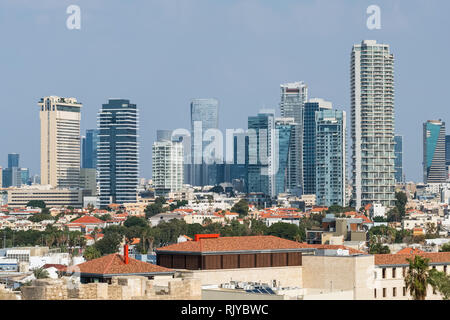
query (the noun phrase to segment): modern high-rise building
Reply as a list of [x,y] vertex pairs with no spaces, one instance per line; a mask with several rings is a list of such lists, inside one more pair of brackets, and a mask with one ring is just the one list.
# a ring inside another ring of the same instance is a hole
[[403,183],[405,182],[403,170],[403,136],[401,135],[397,135],[394,137],[395,143],[395,177],[396,183]]
[[446,183],[447,177],[445,162],[446,157],[445,144],[445,123],[440,120],[429,120],[423,124],[423,169],[424,183]]
[[172,139],[171,135],[166,132],[159,131],[157,135],[159,140],[153,143],[152,152],[152,178],[155,190],[155,196],[167,196],[171,192],[180,191],[183,186],[183,179],[184,175],[183,170],[183,146],[182,141]]
[[303,179],[304,183],[303,194],[315,194],[316,190],[316,183],[315,170],[316,166],[315,162],[316,142],[316,111],[327,110],[332,109],[332,103],[319,98],[314,98],[305,103],[304,110],[304,119],[303,142]]
[[103,104],[98,116],[98,135],[99,139],[97,153],[97,162],[99,193],[99,202],[101,209],[112,203],[119,204],[136,202],[139,173],[138,139],[138,111],[135,104],[131,104],[129,100],[121,99],[109,99],[108,104]]
[[92,129],[86,130],[86,134],[82,141],[82,168],[88,168],[95,169],[97,166],[97,157],[98,135],[98,129]]
[[304,105],[308,98],[308,86],[303,82],[295,82],[291,83],[281,84],[281,98],[280,107],[281,117],[294,119],[294,126],[291,139],[292,144],[289,150],[289,156],[287,172],[287,178],[288,192],[295,194],[299,194],[303,193],[303,134],[304,112]]
[[288,184],[287,176],[289,153],[289,149],[291,146],[291,133],[294,129],[294,118],[275,118],[274,110],[261,110],[257,116],[248,117],[248,176],[247,180],[249,193],[263,193],[268,196],[273,197],[286,191]]
[[386,207],[393,207],[395,203],[395,187],[394,120],[394,56],[390,52],[389,45],[379,44],[374,40],[365,40],[360,44],[355,44],[352,49],[351,58],[351,116],[352,150],[352,164],[353,204],[357,209],[369,203],[379,203]]
[[321,111],[316,111],[315,116],[316,129],[315,142],[315,182],[316,205],[329,206],[334,205],[347,206],[346,197],[346,112],[338,110],[325,109]]
[[66,98],[54,96],[43,97],[38,104],[40,108],[41,136],[41,183],[44,185],[50,185],[53,187],[66,188],[79,187],[79,182],[81,156],[80,153],[80,130],[81,110],[82,104],[78,102],[75,98]]
[[19,154],[15,153],[11,154],[8,154],[8,168],[18,168],[19,166],[19,158],[20,158]]
[[213,129],[218,130],[218,116],[219,104],[218,100],[209,98],[210,99],[193,99],[190,104],[191,124],[191,154],[190,175],[188,183],[195,186],[199,186],[212,185],[216,184],[216,173],[217,169],[215,165],[217,163],[222,164],[224,159],[219,159],[217,154],[208,155],[206,158],[205,150],[209,143],[208,141],[203,141],[203,137],[208,130]]
[[446,160],[447,176],[447,180],[450,180],[450,135],[446,135]]

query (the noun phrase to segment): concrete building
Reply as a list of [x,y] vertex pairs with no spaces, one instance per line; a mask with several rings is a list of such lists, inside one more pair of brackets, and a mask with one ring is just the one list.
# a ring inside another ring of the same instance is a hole
[[80,164],[81,155],[80,136],[81,104],[74,98],[65,98],[54,96],[49,96],[41,99],[38,104],[40,108],[41,136],[41,183],[44,185],[51,185],[52,187],[71,188],[79,186]]
[[289,150],[289,160],[287,170],[287,188],[289,192],[300,196],[303,192],[303,137],[304,115],[304,105],[308,98],[308,86],[303,82],[293,82],[293,83],[280,84],[281,93],[280,110],[282,118],[293,118],[295,125],[292,134],[293,138]]
[[104,208],[112,203],[120,204],[134,202],[136,201],[139,174],[138,135],[138,111],[135,104],[131,104],[129,100],[121,99],[109,99],[108,104],[103,104],[98,116],[99,135],[97,163],[99,190],[99,197],[100,207]]
[[167,197],[170,193],[179,191],[183,189],[184,168],[183,163],[183,145],[181,141],[172,141],[171,136],[169,139],[162,137],[153,143],[152,152],[152,177],[155,190],[155,196],[162,196]]
[[87,196],[97,196],[97,170],[94,168],[81,168],[80,171],[80,188],[84,190],[84,195]]
[[315,111],[315,123],[316,127],[315,140],[314,165],[311,169],[315,171],[315,182],[314,184],[316,197],[316,204],[322,206],[338,205],[344,207],[347,205],[346,200],[346,137],[346,115],[345,111],[327,109],[329,110]]
[[71,206],[75,208],[83,208],[83,191],[80,189],[54,189],[49,186],[31,187],[23,187],[19,189],[13,188],[8,190],[8,207],[15,208],[24,208],[30,200],[41,200],[45,202],[47,207],[56,207]]
[[394,56],[390,52],[389,45],[379,44],[374,40],[365,40],[360,44],[354,44],[351,55],[351,110],[352,136],[353,144],[352,148],[353,202],[357,209],[370,203],[377,202],[388,208],[395,206],[395,187],[394,120]]
[[397,135],[394,137],[395,145],[395,177],[396,183],[405,183],[405,179],[403,171],[403,136],[401,135]]
[[447,179],[445,139],[445,123],[440,120],[429,120],[423,124],[423,171],[424,183],[428,184],[431,183],[445,183]]

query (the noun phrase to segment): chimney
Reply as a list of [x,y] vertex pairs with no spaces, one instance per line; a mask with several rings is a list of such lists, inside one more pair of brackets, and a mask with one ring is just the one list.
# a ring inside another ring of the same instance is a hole
[[128,244],[125,244],[124,247],[124,263],[127,264],[129,263],[128,248]]
[[220,234],[195,234],[195,239],[193,240],[198,241],[201,239],[215,238],[219,238],[220,236]]

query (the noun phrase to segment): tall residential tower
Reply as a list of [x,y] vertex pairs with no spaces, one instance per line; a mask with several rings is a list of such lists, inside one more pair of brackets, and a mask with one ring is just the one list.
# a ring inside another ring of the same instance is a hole
[[447,179],[446,166],[445,135],[446,131],[445,127],[445,123],[440,120],[429,120],[423,124],[423,169],[424,183],[445,183]]
[[374,40],[365,40],[360,44],[354,44],[351,54],[351,127],[353,144],[352,149],[352,163],[353,201],[357,209],[369,203],[379,203],[387,208],[395,205],[394,130],[394,56],[390,52],[389,45],[379,44]]

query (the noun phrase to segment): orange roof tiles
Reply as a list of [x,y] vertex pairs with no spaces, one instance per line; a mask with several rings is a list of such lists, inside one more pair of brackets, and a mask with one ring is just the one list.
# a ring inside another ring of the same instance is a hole
[[123,274],[162,273],[171,273],[173,270],[156,265],[144,262],[129,257],[129,263],[125,264],[123,256],[116,253],[91,260],[75,266],[68,267],[67,270],[69,273],[76,272],[92,274],[100,274],[104,275]]
[[[413,259],[416,254],[375,254],[375,265],[407,265],[410,263],[405,259]],[[425,252],[417,254],[418,255],[430,259],[429,263],[443,263],[450,264],[450,252],[435,252],[431,253]]]
[[408,247],[403,249],[402,249],[395,254],[420,254],[425,253],[425,252],[419,249]]
[[297,242],[280,238],[273,236],[239,236],[237,237],[224,237],[209,239],[202,239],[198,241],[191,241],[179,243],[156,249],[156,251],[169,251],[192,252],[219,252],[232,251],[273,250],[294,249],[298,249],[302,248],[301,244]]
[[102,224],[106,222],[102,220],[92,216],[88,216],[86,215],[84,216],[79,218],[69,223],[70,224]]

